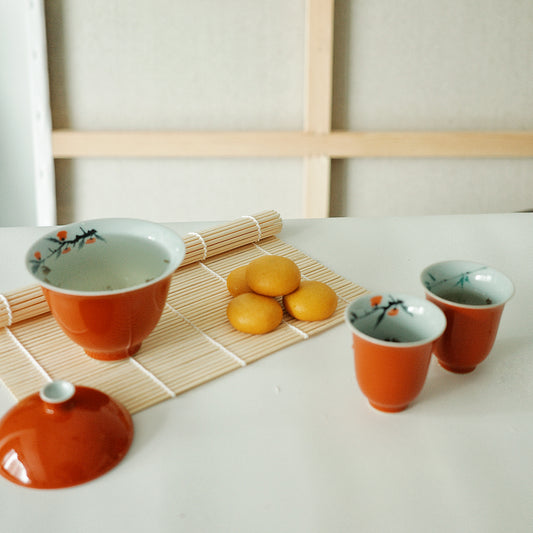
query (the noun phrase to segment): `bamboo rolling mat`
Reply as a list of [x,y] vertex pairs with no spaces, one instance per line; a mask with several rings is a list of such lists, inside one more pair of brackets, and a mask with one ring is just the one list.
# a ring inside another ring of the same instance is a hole
[[[90,358],[60,330],[50,312],[38,285],[0,296],[0,379],[17,400],[37,391],[50,380],[65,379],[77,384],[97,388],[122,403],[130,412],[134,413],[171,398],[295,343],[303,341],[342,322],[346,305],[367,290],[341,277],[276,236],[283,227],[278,213],[267,211],[256,215],[247,217],[198,233],[191,233],[184,237],[186,252],[184,261],[173,276],[165,308],[158,324],[135,357],[113,362],[100,361]],[[317,322],[297,321],[285,313],[283,321],[274,331],[263,335],[249,335],[233,330],[226,317],[226,308],[232,297],[226,289],[226,278],[230,271],[263,254],[283,255],[292,259],[300,268],[303,279],[323,281],[332,287],[338,295],[338,308],[331,318]]]

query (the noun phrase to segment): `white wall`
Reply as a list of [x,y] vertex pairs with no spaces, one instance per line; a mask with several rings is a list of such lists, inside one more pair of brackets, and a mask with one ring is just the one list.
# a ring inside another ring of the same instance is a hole
[[47,225],[55,223],[56,217],[53,162],[51,152],[51,127],[48,86],[44,16],[43,5],[38,0],[0,0],[0,226],[31,225]]
[[29,76],[29,52],[26,37],[27,31],[25,7],[22,2],[15,0],[1,0],[0,5],[0,226],[25,224],[34,225],[36,221],[34,195],[33,152],[31,129]]
[[[179,0],[125,1],[114,0],[59,0],[46,3],[53,126],[83,129],[126,129],[235,130],[258,129],[299,130],[303,127],[304,0],[252,2],[248,0]],[[533,129],[533,3],[529,0],[336,0],[333,128],[359,130],[444,130]],[[267,208],[278,209],[285,218],[302,216],[302,161],[290,159],[122,160],[84,160],[56,162],[59,221],[102,216],[138,216],[162,221],[229,218]],[[332,214],[339,216],[479,212],[502,212],[533,208],[533,161],[529,159],[357,159],[333,162]]]

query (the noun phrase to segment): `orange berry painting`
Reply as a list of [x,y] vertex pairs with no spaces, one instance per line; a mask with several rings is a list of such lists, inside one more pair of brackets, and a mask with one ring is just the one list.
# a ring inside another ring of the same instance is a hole
[[33,257],[30,261],[32,271],[35,273],[41,268],[45,273],[50,271],[49,267],[46,265],[46,261],[52,257],[58,258],[70,252],[75,249],[79,249],[83,248],[85,244],[91,244],[99,240],[105,242],[105,239],[99,235],[95,229],[86,230],[80,226],[80,233],[69,239],[67,230],[61,230],[57,232],[56,237],[49,237],[47,240],[53,243],[56,246],[48,248],[48,254],[45,256],[38,250],[33,253]]
[[412,314],[402,299],[399,299],[392,296],[389,296],[386,301],[382,304],[384,300],[382,295],[377,295],[370,298],[369,302],[372,308],[362,315],[357,316],[352,312],[350,316],[350,320],[353,324],[353,321],[370,316],[375,314],[377,317],[376,322],[374,327],[377,327],[383,320],[386,316],[393,317],[398,316],[400,309],[410,315]]
[[382,296],[380,294],[379,296],[375,296],[370,299],[370,303],[373,307],[378,306],[381,302],[382,300]]

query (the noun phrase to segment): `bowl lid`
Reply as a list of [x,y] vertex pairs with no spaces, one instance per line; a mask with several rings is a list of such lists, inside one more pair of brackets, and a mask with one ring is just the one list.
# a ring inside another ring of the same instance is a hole
[[74,385],[66,381],[54,381],[44,386],[41,391],[25,398],[7,412],[0,421],[0,474],[10,481],[23,486],[42,489],[62,488],[77,485],[99,477],[117,465],[125,457],[133,438],[133,424],[130,414],[123,406],[101,391],[87,387]]

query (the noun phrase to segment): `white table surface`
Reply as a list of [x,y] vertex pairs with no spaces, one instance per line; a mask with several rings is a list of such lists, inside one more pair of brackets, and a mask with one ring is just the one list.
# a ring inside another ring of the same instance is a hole
[[[505,532],[533,532],[533,238],[533,214],[490,215],[344,219],[285,221],[281,237],[343,276],[371,290],[394,290],[423,295],[418,273],[429,263],[446,259],[472,259],[499,268],[514,281],[517,292],[504,311],[497,340],[489,358],[470,375],[453,375],[432,361],[425,387],[416,401],[403,413],[387,414],[373,410],[359,391],[354,375],[350,334],[344,324],[133,416],[136,433],[131,450],[121,464],[103,477],[78,487],[48,491],[22,488],[0,477],[0,531],[7,533],[34,532],[269,532]],[[23,266],[24,251],[46,228],[0,228],[0,293],[33,283]],[[169,224],[181,234],[210,227],[213,223]],[[5,387],[0,384],[0,414],[15,403]]]

